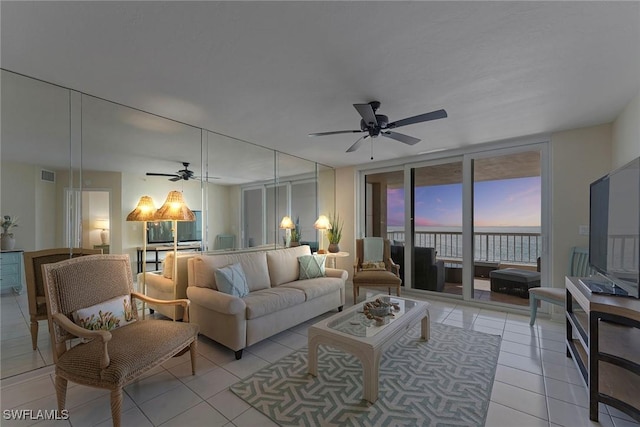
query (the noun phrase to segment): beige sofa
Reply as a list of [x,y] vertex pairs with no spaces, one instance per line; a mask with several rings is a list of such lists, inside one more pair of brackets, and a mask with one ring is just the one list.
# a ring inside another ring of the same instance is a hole
[[[299,247],[256,252],[198,255],[188,259],[188,281],[187,296],[191,302],[189,314],[191,322],[199,325],[202,334],[235,351],[236,359],[240,359],[244,348],[328,311],[337,309],[341,311],[345,301],[345,282],[349,274],[343,270],[327,268],[325,277],[299,280],[298,256],[312,254],[308,245]],[[242,298],[218,291],[214,273],[215,269],[239,262],[245,274],[250,293]]]

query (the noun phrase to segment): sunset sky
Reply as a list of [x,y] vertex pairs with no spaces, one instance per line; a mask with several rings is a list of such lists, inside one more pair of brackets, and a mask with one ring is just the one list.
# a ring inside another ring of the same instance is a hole
[[[474,222],[476,226],[487,227],[509,227],[540,226],[541,181],[539,177],[532,177],[493,181],[487,181],[475,183],[474,193],[475,197],[474,216]],[[416,190],[416,226],[451,226],[462,227],[462,184],[419,187]],[[404,222],[404,189],[389,189],[387,194],[388,226],[402,226]]]

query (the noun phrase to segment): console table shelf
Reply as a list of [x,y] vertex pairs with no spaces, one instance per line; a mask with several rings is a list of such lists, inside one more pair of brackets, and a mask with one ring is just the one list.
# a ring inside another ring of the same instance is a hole
[[640,422],[640,299],[592,294],[577,278],[566,277],[567,296],[566,311],[567,333],[567,355],[573,358],[587,385],[589,397],[589,416],[591,420],[598,421],[598,403],[602,402],[624,412]]

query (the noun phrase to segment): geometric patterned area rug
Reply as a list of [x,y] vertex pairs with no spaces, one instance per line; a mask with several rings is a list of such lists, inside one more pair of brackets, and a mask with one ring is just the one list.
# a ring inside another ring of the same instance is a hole
[[283,426],[484,426],[498,359],[501,337],[441,324],[433,323],[429,342],[420,341],[420,324],[414,327],[384,352],[380,362],[379,398],[373,405],[363,400],[362,369],[359,359],[349,353],[323,345],[319,346],[318,367],[318,378],[307,374],[307,348],[298,350],[232,386],[231,390],[250,405]]

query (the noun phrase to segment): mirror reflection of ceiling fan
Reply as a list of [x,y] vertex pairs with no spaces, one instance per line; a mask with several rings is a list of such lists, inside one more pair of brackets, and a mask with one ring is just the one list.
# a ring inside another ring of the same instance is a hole
[[[188,181],[189,180],[199,180],[202,178],[199,176],[195,176],[194,171],[188,169],[190,163],[186,162],[182,162],[184,169],[179,170],[175,173],[172,174],[147,172],[146,175],[149,176],[163,176],[170,177],[169,180],[175,182],[182,180]],[[215,180],[220,179],[219,177],[209,177],[207,178]],[[203,180],[208,180],[205,177]]]
[[393,139],[408,145],[413,145],[421,141],[420,139],[390,130],[404,126],[422,122],[445,118],[447,117],[447,112],[443,109],[414,116],[393,122],[389,122],[387,115],[376,114],[377,109],[381,106],[379,101],[373,101],[366,104],[352,104],[356,109],[362,118],[360,122],[360,130],[354,130],[332,131],[326,132],[312,133],[308,136],[322,136],[351,133],[359,133],[366,132],[367,134],[358,139],[355,143],[345,151],[350,152],[356,151],[367,138],[374,138],[381,136]]

